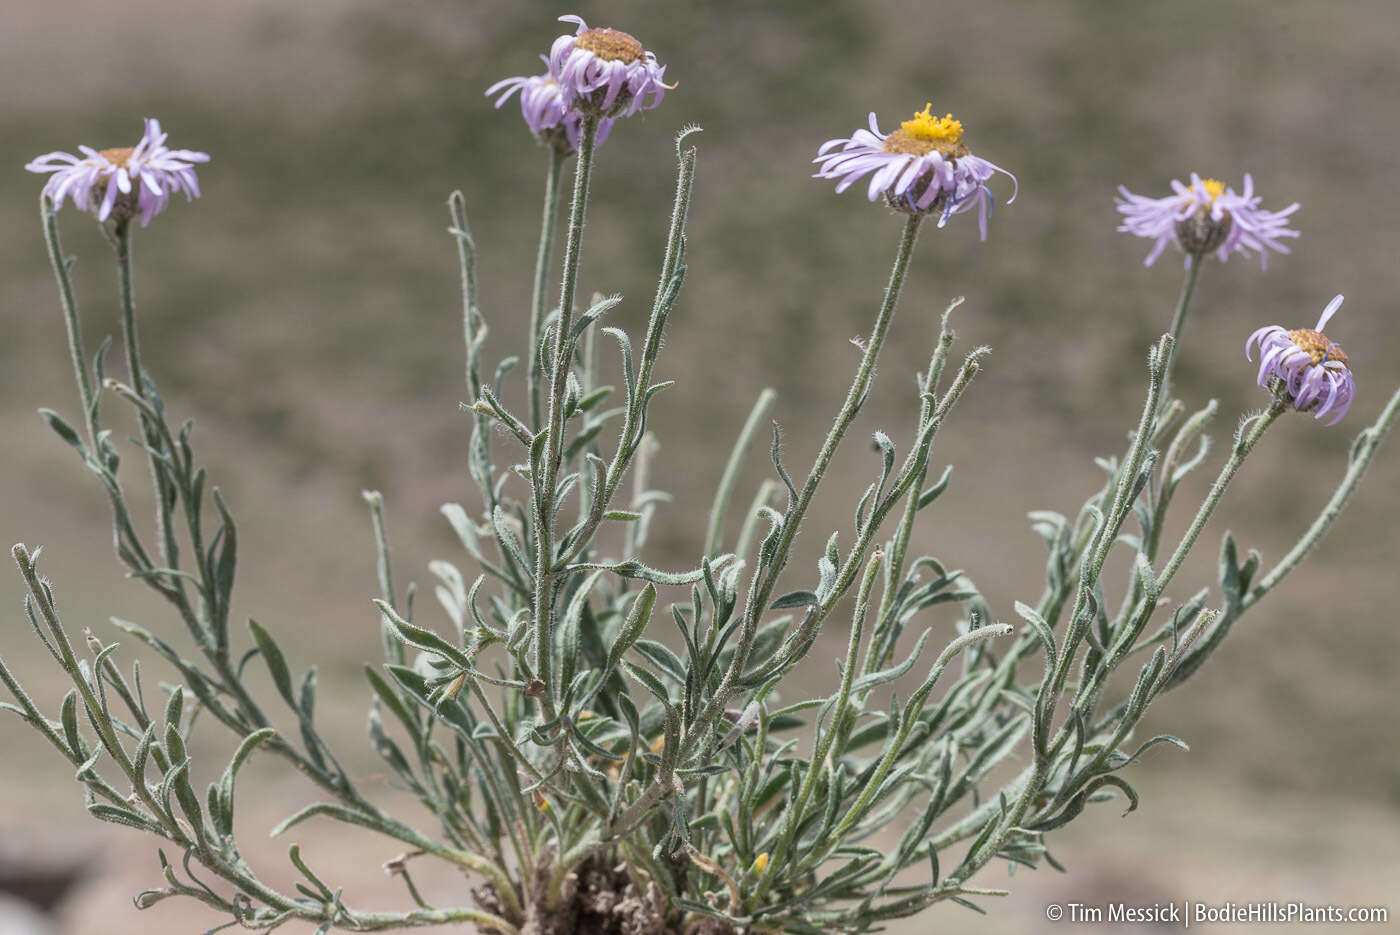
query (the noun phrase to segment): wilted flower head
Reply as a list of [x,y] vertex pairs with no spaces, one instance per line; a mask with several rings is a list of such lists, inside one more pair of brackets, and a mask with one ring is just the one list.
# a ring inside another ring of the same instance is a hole
[[1259,208],[1261,198],[1254,195],[1251,174],[1245,173],[1243,195],[1216,179],[1204,179],[1192,172],[1190,186],[1171,180],[1175,195],[1162,198],[1151,198],[1134,194],[1119,185],[1120,196],[1114,200],[1124,220],[1117,230],[1157,241],[1144,262],[1150,266],[1173,239],[1186,254],[1188,264],[1192,256],[1214,251],[1222,263],[1235,251],[1249,256],[1252,250],[1259,253],[1262,267],[1267,268],[1268,250],[1290,253],[1282,238],[1298,237],[1298,231],[1288,228],[1286,219],[1300,207],[1296,202],[1281,211],[1270,211]]
[[[501,92],[494,105],[499,109],[514,93],[519,92],[522,115],[530,130],[542,142],[568,153],[576,150],[581,134],[583,117],[579,110],[565,107],[558,83],[546,73],[537,76],[508,78],[494,84],[485,92],[489,96]],[[601,145],[607,137],[614,122],[613,118],[604,118],[599,121],[596,144]]]
[[[889,206],[909,214],[939,214],[939,227],[943,226],[951,215],[977,208],[982,239],[986,240],[986,220],[995,203],[985,183],[998,171],[1009,176],[1016,186],[1015,176],[973,153],[963,141],[963,125],[949,114],[941,118],[932,116],[930,104],[887,136],[879,130],[876,113],[869,114],[869,129],[857,130],[850,139],[832,139],[821,146],[815,161],[820,166],[814,177],[840,179],[835,191],[842,192],[861,178],[869,174],[868,198],[872,201],[883,194]],[[1007,203],[1015,199],[1016,188]]]
[[91,212],[103,223],[110,217],[122,220],[139,217],[143,227],[166,208],[171,192],[183,192],[188,200],[199,197],[200,191],[193,165],[210,161],[208,154],[187,150],[172,150],[165,145],[166,136],[156,119],[147,118],[143,137],[134,147],[96,150],[86,146],[79,146],[82,157],[63,152],[53,152],[37,158],[26,165],[27,171],[52,174],[44,188],[44,194],[51,198],[57,209],[67,196],[79,210]]
[[548,58],[549,74],[558,83],[565,106],[606,117],[629,116],[641,109],[652,109],[658,105],[669,86],[663,82],[665,67],[658,64],[655,55],[644,48],[639,40],[627,33],[607,27],[589,28],[581,17],[566,14],[558,19],[577,24],[577,34],[561,36],[553,44]]
[[1336,295],[1326,307],[1314,329],[1286,330],[1276,325],[1259,329],[1252,334],[1246,344],[1247,359],[1252,359],[1252,350],[1257,343],[1261,356],[1258,383],[1266,388],[1273,377],[1283,381],[1297,411],[1314,410],[1316,419],[1335,411],[1335,416],[1328,424],[1334,424],[1344,417],[1355,397],[1356,383],[1342,348],[1329,340],[1322,330],[1343,303],[1343,295]]

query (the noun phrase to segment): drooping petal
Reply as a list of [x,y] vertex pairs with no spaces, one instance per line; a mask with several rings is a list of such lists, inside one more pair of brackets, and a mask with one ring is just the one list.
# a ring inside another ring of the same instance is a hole
[[[1245,173],[1242,194],[1219,182],[1204,179],[1194,171],[1187,186],[1176,180],[1171,181],[1172,195],[1156,199],[1134,194],[1121,185],[1115,206],[1123,218],[1119,231],[1154,240],[1151,258],[1155,259],[1164,246],[1163,238],[1176,241],[1188,255],[1195,250],[1213,253],[1223,262],[1236,253],[1248,256],[1259,253],[1261,268],[1267,269],[1269,252],[1285,254],[1291,252],[1283,240],[1299,236],[1299,232],[1288,227],[1288,218],[1300,207],[1295,203],[1280,211],[1270,211],[1260,206],[1262,199],[1254,193],[1254,179]],[[1190,240],[1201,235],[1201,220],[1206,220],[1204,241],[1185,243],[1181,239],[1185,234]]]
[[[639,111],[652,109],[659,105],[668,87],[664,81],[665,67],[632,36],[609,29],[589,29],[581,18],[568,14],[560,20],[576,24],[577,33],[558,37],[552,45],[548,59],[548,75],[558,84],[564,106],[587,110],[603,117],[629,116]],[[608,47],[620,37],[625,37],[624,49],[619,53]]]
[[1356,392],[1355,378],[1343,350],[1321,332],[1343,303],[1343,296],[1337,295],[1327,305],[1315,329],[1286,330],[1279,326],[1268,326],[1255,330],[1246,341],[1246,358],[1256,346],[1261,354],[1257,383],[1267,389],[1273,379],[1281,380],[1295,408],[1300,411],[1311,411],[1318,420],[1327,415],[1333,416],[1328,425],[1336,424],[1348,412]]
[[874,201],[882,197],[893,207],[910,214],[939,213],[938,226],[943,227],[954,214],[977,210],[979,231],[985,240],[987,222],[996,204],[985,184],[996,173],[1008,175],[1014,188],[1008,202],[1015,199],[1019,187],[1015,176],[998,166],[969,152],[961,140],[961,122],[931,117],[931,105],[889,136],[880,131],[877,113],[868,114],[868,128],[857,129],[849,138],[833,138],[821,144],[813,161],[818,168],[813,177],[836,181],[835,191],[840,194],[864,178],[868,200]]
[[133,148],[99,151],[84,145],[78,147],[81,157],[61,152],[48,153],[26,164],[28,171],[53,173],[43,189],[57,209],[67,197],[79,210],[91,212],[99,219],[140,217],[143,225],[166,208],[170,192],[180,190],[190,197],[199,197],[199,187],[193,166],[210,161],[208,154],[185,149],[173,150],[166,146],[167,135],[156,118],[146,118],[142,138]]

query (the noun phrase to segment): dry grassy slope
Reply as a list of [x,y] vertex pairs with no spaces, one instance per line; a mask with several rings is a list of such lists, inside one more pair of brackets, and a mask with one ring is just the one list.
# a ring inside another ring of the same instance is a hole
[[[845,528],[863,478],[877,466],[858,436],[877,427],[908,439],[913,372],[925,363],[943,304],[962,293],[961,345],[994,344],[991,364],[939,441],[938,460],[957,464],[954,485],[918,542],[974,576],[1000,613],[1039,590],[1041,553],[1022,516],[1030,508],[1072,509],[1098,483],[1089,455],[1117,451],[1140,402],[1143,349],[1166,322],[1178,279],[1173,260],[1142,270],[1143,246],[1113,233],[1112,185],[1150,191],[1191,168],[1237,180],[1248,169],[1273,204],[1302,200],[1299,250],[1263,275],[1245,260],[1207,269],[1179,372],[1187,399],[1221,398],[1223,434],[1241,408],[1260,403],[1240,343],[1258,323],[1307,324],[1336,290],[1349,295],[1335,329],[1360,375],[1363,399],[1339,430],[1288,419],[1246,469],[1183,582],[1182,593],[1211,580],[1214,544],[1225,525],[1275,558],[1325,496],[1351,436],[1397,381],[1394,153],[1397,14],[1391,4],[960,4],[589,4],[584,16],[629,27],[662,52],[680,86],[661,109],[620,128],[600,162],[581,287],[627,294],[617,320],[636,328],[650,296],[671,185],[669,137],[687,121],[704,124],[687,287],[658,373],[679,381],[654,407],[664,444],[657,471],[678,498],[659,515],[653,559],[679,565],[690,555],[729,440],[764,380],[778,387],[790,465],[808,460],[856,356],[845,339],[865,330],[898,231],[886,213],[806,179],[811,150],[881,110],[885,124],[929,99],[964,118],[974,147],[1020,176],[1024,197],[995,216],[986,245],[966,220],[925,236],[877,386],[813,529]],[[498,77],[527,70],[555,32],[550,4],[330,1],[296,8],[255,0],[197,9],[159,0],[113,5],[74,0],[0,10],[0,165],[12,166],[0,184],[0,425],[0,539],[42,543],[71,624],[100,626],[109,614],[161,621],[160,610],[115,572],[99,492],[32,411],[74,408],[56,306],[33,216],[38,182],[16,168],[41,150],[126,141],[146,113],[160,115],[179,143],[213,152],[201,204],[177,207],[138,239],[139,289],[148,353],[175,411],[198,416],[201,451],[236,508],[245,541],[241,610],[278,630],[297,662],[321,661],[325,712],[350,749],[360,749],[360,660],[373,652],[372,565],[358,488],[384,489],[405,575],[454,550],[434,507],[465,495],[455,275],[442,198],[460,186],[472,206],[495,356],[519,347],[543,164],[512,111],[496,116],[479,91]],[[1182,896],[1214,867],[1246,881],[1221,898],[1285,896],[1306,876],[1318,897],[1380,898],[1363,867],[1395,865],[1394,842],[1366,831],[1394,824],[1400,773],[1390,718],[1399,642],[1391,609],[1400,452],[1387,450],[1354,509],[1312,563],[1237,633],[1191,691],[1162,702],[1152,725],[1192,740],[1191,755],[1160,753],[1138,772],[1150,794],[1142,812],[1119,825],[1109,810],[1064,833],[1062,851],[1086,876],[1030,885],[1090,889],[1094,868],[1149,857]],[[0,773],[0,824],[30,827],[42,811],[125,854],[146,850],[84,823],[63,769],[5,719],[0,738],[17,749]],[[111,261],[84,217],[63,215],[92,340],[115,328]],[[15,613],[0,630],[0,649],[57,698]],[[126,886],[104,885],[73,917],[123,906]],[[169,907],[129,924],[190,930],[188,910]],[[268,813],[306,792],[273,782]],[[17,581],[0,574],[2,605],[16,607]]]

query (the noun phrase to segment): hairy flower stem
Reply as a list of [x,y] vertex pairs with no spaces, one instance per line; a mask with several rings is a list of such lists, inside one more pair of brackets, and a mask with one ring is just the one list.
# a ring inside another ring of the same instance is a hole
[[1315,521],[1289,552],[1251,589],[1242,602],[1242,609],[1246,609],[1259,601],[1293,570],[1322,539],[1340,514],[1359,484],[1382,441],[1400,414],[1400,389],[1390,399],[1375,423],[1361,433],[1353,444],[1351,456],[1345,476]]
[[1160,594],[1171,581],[1219,503],[1225,491],[1238,469],[1268,428],[1290,406],[1286,391],[1280,387],[1266,412],[1256,416],[1243,426],[1229,457],[1225,463],[1187,531],[1156,581],[1156,589]]
[[532,299],[532,311],[528,336],[529,356],[527,370],[532,430],[537,432],[541,429],[542,415],[540,384],[543,371],[540,342],[547,301],[548,283],[560,196],[560,180],[566,155],[559,147],[549,146],[549,164],[546,179],[540,238],[537,252]]
[[1160,399],[1163,407],[1169,405],[1171,400],[1170,389],[1171,374],[1184,325],[1203,263],[1203,253],[1197,252],[1190,256],[1178,301],[1174,314],[1170,332],[1173,342],[1168,354],[1163,377],[1163,387]]
[[582,239],[599,119],[596,115],[585,116],[577,156],[574,187],[561,282],[560,308],[552,352],[551,386],[544,451],[539,463],[534,464],[535,537],[536,541],[534,623],[536,676],[545,683],[539,704],[547,717],[553,717],[552,650],[551,619],[554,587],[553,546],[554,499],[557,474],[562,459],[563,407],[569,367],[567,356]]
[[1237,620],[1275,588],[1320,542],[1347,504],[1366,472],[1382,441],[1400,414],[1400,391],[1395,391],[1375,423],[1361,433],[1353,444],[1346,472],[1341,482],[1310,527],[1282,559],[1234,605],[1227,605],[1201,643],[1166,679],[1163,688],[1177,687],[1195,673],[1226,637]]
[[[679,166],[671,221],[660,275],[649,318],[636,382],[639,393],[646,394],[651,384],[652,368],[659,353],[663,328],[680,281],[676,278],[681,269],[685,242],[685,231],[696,168],[696,147],[682,148],[685,140],[699,128],[691,127],[682,131],[676,139]],[[625,414],[618,447],[608,467],[604,490],[605,500],[610,500],[618,487],[634,453],[642,443],[638,433],[643,427],[643,406],[629,405]]]
[[763,605],[786,562],[788,552],[808,508],[836,450],[863,403],[873,381],[874,369],[903,286],[922,219],[920,215],[912,215],[905,224],[882,304],[865,347],[861,362],[841,410],[826,438],[795,505],[787,517],[768,577],[768,586],[759,605]]
[[141,358],[139,342],[135,319],[132,265],[132,240],[129,220],[121,220],[116,223],[113,242],[118,264],[123,337],[130,379],[134,390],[143,400],[148,398]]
[[[141,357],[134,302],[131,220],[124,218],[116,222],[111,240],[118,265],[123,337],[130,381],[138,399],[159,409],[159,400],[148,385]],[[180,550],[175,529],[175,519],[171,509],[178,497],[172,481],[163,469],[157,452],[166,447],[157,419],[146,407],[138,407],[146,446],[155,496],[156,518],[160,552],[166,566],[177,567]],[[183,606],[188,603],[183,582],[176,577],[171,583],[171,590],[178,592],[177,603]],[[207,629],[208,612],[200,614],[204,624],[200,629]],[[206,639],[213,645],[212,634],[204,634]],[[201,604],[206,601],[201,590]]]
[[[779,869],[785,865],[798,830],[806,818],[807,806],[816,787],[818,778],[824,775],[833,743],[838,736],[844,734],[844,724],[848,716],[848,708],[871,592],[884,560],[883,552],[876,550],[867,564],[857,595],[845,663],[841,670],[841,682],[831,710],[831,722],[825,731],[821,731],[797,796],[787,809],[782,834],[772,852],[769,865]],[[763,874],[753,898],[754,902],[760,904],[776,878],[776,874]]]
[[[928,460],[920,465],[890,547],[885,575],[885,583],[871,640],[872,650],[866,655],[863,673],[868,674],[883,667],[894,648],[894,640],[885,638],[886,633],[893,628],[896,599],[901,583],[906,555],[919,507],[919,501],[928,470]],[[932,397],[937,388],[954,336],[949,324],[949,316],[962,299],[953,302],[944,313],[939,339],[920,387],[923,397],[918,424],[922,426],[936,413]]]
[[83,410],[83,419],[88,432],[89,444],[95,446],[97,413],[92,379],[89,373],[81,330],[81,320],[69,273],[70,261],[63,253],[54,206],[50,198],[46,195],[41,198],[41,218],[49,257],[59,289],[65,320],[70,356],[73,364]]
[[[979,359],[988,349],[979,347],[969,354],[953,384],[934,410],[933,416],[921,426],[919,440],[911,450],[884,500],[861,525],[855,542],[837,572],[834,583],[820,602],[809,607],[798,626],[791,631],[762,667],[749,673],[751,683],[756,684],[782,673],[807,653],[830,612],[854,582],[869,547],[891,508],[909,493],[927,465],[933,441],[945,415],[961,396],[980,369]],[[879,645],[872,636],[871,651],[876,652]],[[875,634],[883,638],[880,630]]]
[[[1141,417],[1120,470],[1108,511],[1099,517],[1096,529],[1086,547],[1078,572],[1079,578],[1075,601],[1061,650],[1054,669],[1048,676],[1048,684],[1038,700],[1039,710],[1033,715],[1037,726],[1035,755],[1037,768],[1043,764],[1049,749],[1046,729],[1052,722],[1057,704],[1079,644],[1091,623],[1090,604],[1104,563],[1131,508],[1130,491],[1147,455],[1148,444],[1164,384],[1164,370],[1172,352],[1173,340],[1164,334],[1149,354],[1149,389]],[[1028,791],[1023,796],[1034,794]]]
[[838,446],[858,413],[873,380],[875,364],[883,344],[907,274],[922,217],[912,214],[905,224],[880,309],[865,346],[863,356],[844,403],[823,444],[795,504],[790,504],[784,519],[783,528],[764,577],[756,582],[743,620],[741,634],[731,661],[717,689],[688,732],[682,745],[681,761],[701,747],[703,738],[739,686],[758,627],[758,621],[772,596],[778,577],[786,564],[790,548],[807,510]]
[[477,257],[474,239],[470,232],[464,195],[459,191],[454,191],[448,200],[449,214],[454,225],[448,230],[453,236],[457,246],[463,306],[463,328],[465,347],[465,378],[470,400],[474,402],[480,397],[479,356],[480,342],[485,330],[480,318],[478,299]]

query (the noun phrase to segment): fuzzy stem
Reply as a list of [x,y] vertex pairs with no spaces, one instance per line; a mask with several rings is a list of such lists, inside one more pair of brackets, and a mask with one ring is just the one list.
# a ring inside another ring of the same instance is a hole
[[[382,598],[392,608],[398,609],[392,571],[391,552],[383,506],[383,495],[378,490],[361,492],[369,507],[376,546],[376,567]],[[395,636],[387,620],[381,616],[381,637],[386,661],[401,665],[405,662],[404,643]]]
[[679,165],[672,216],[660,275],[647,326],[636,382],[640,402],[629,404],[625,413],[617,450],[609,465],[604,491],[606,500],[611,500],[641,440],[638,434],[644,423],[644,401],[650,387],[653,367],[660,350],[662,332],[679,284],[676,279],[684,253],[686,224],[696,168],[696,147],[680,148],[686,139],[697,128],[686,128],[676,138]]
[[[1173,340],[1164,334],[1149,356],[1149,389],[1140,420],[1115,482],[1109,508],[1100,518],[1080,560],[1078,588],[1070,619],[1054,670],[1048,676],[1048,686],[1042,689],[1038,701],[1037,724],[1048,725],[1053,721],[1054,711],[1079,644],[1091,623],[1089,609],[1093,594],[1107,556],[1130,509],[1129,496],[1146,454],[1164,383],[1164,368],[1172,352]],[[1035,753],[1037,770],[1047,753],[1038,740]]]
[[1190,256],[1178,301],[1174,314],[1170,333],[1173,340],[1165,366],[1162,391],[1160,399],[1165,407],[1172,398],[1170,394],[1170,381],[1172,369],[1189,308],[1203,263],[1203,254],[1197,253]]
[[[148,458],[155,498],[157,528],[162,559],[167,567],[178,568],[180,549],[176,535],[172,508],[179,498],[174,483],[155,452],[168,447],[162,435],[163,417],[158,396],[152,386],[148,386],[145,369],[141,357],[134,303],[131,219],[123,218],[115,222],[111,241],[118,264],[123,337],[130,381],[138,399],[150,405],[138,408],[145,442],[150,451]],[[172,577],[169,588],[177,594],[176,601],[182,607],[188,603],[184,583],[177,577]],[[206,633],[201,637],[213,645],[212,634]]]
[[[868,674],[882,668],[893,647],[893,640],[883,641],[884,634],[894,625],[893,615],[904,569],[905,558],[919,507],[918,503],[928,471],[928,461],[923,461],[911,486],[911,493],[905,504],[904,511],[890,546],[884,588],[871,640],[871,651],[866,656],[863,672]],[[954,336],[949,324],[949,317],[960,300],[950,304],[943,317],[939,339],[920,387],[921,393],[931,395],[936,391]],[[922,401],[918,425],[923,426],[934,414],[934,404],[929,398]]]
[[465,379],[469,398],[473,403],[479,398],[481,389],[478,368],[479,343],[484,334],[484,328],[481,324],[478,303],[477,255],[474,240],[470,232],[466,209],[465,199],[460,191],[454,191],[448,201],[449,213],[453,223],[449,231],[453,236],[457,246],[463,306],[463,328],[465,347]]
[[[884,554],[877,549],[867,564],[857,596],[845,663],[841,670],[841,681],[831,709],[831,722],[824,732],[817,726],[819,735],[798,794],[788,808],[782,832],[768,865],[776,871],[784,867],[799,828],[806,817],[807,806],[816,787],[819,776],[823,775],[834,740],[845,732],[845,723],[849,715],[848,708],[871,592],[884,560]],[[753,898],[755,903],[760,903],[778,877],[774,873],[764,873],[761,878]]]
[[65,320],[69,350],[82,403],[84,423],[88,429],[89,443],[94,445],[97,432],[94,390],[91,376],[88,371],[81,329],[81,320],[69,273],[69,260],[64,256],[58,231],[55,208],[48,196],[42,196],[41,201],[41,218],[49,257],[59,289]]
[[130,380],[138,396],[143,399],[149,399],[141,359],[139,342],[135,319],[134,306],[132,263],[132,239],[129,219],[116,222],[114,246],[118,263],[123,336]]
[[553,707],[551,621],[554,585],[553,552],[554,495],[556,479],[562,456],[564,395],[569,371],[568,337],[577,282],[581,246],[599,119],[595,114],[585,117],[577,155],[576,170],[561,282],[560,310],[554,336],[550,395],[544,452],[533,481],[536,519],[535,595],[534,612],[536,674],[545,684],[540,706],[548,713]]
[[[842,408],[826,438],[795,505],[786,520],[765,591],[770,592],[786,560],[788,550],[835,452],[862,404],[873,380],[875,363],[882,348],[908,269],[922,216],[911,215],[905,225],[880,310],[868,341],[859,367]],[[759,605],[767,604],[765,599]]]
[[875,364],[883,344],[907,274],[922,217],[912,214],[905,224],[880,309],[865,346],[862,359],[845,401],[830,430],[795,504],[789,504],[779,542],[775,546],[767,572],[761,580],[755,581],[752,598],[746,610],[738,643],[730,663],[717,689],[690,729],[682,746],[681,758],[684,763],[688,755],[700,747],[707,731],[739,686],[758,627],[758,622],[771,596],[801,522],[837,448],[864,401],[872,382]]
[[1391,398],[1375,423],[1361,434],[1353,445],[1351,458],[1345,476],[1315,521],[1289,552],[1251,590],[1242,602],[1241,612],[1259,601],[1301,563],[1304,559],[1325,535],[1344,508],[1364,475],[1381,442],[1400,413],[1400,389]]
[[552,249],[556,231],[562,167],[567,154],[557,147],[551,146],[535,271],[532,301],[532,312],[529,329],[529,357],[527,369],[532,429],[537,432],[541,429],[542,413],[540,383],[543,371],[541,360],[541,333],[546,310],[549,270],[552,260]]
[[1280,388],[1267,411],[1256,417],[1239,438],[1192,522],[1155,583],[1159,594],[1173,578],[1207,522],[1218,505],[1225,491],[1238,469],[1268,428],[1290,405],[1285,389]]

